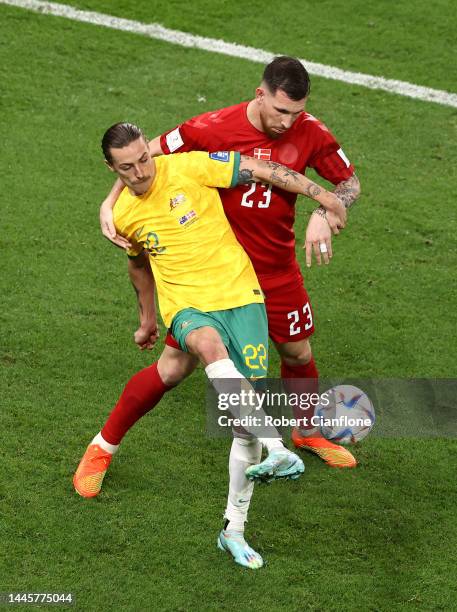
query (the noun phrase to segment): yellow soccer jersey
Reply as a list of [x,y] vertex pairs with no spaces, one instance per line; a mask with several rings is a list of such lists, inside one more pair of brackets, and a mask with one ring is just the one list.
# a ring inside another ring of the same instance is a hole
[[165,324],[168,328],[174,316],[182,309],[191,307],[207,312],[238,307],[246,304],[263,302],[263,296],[251,262],[236,238],[225,215],[217,187],[228,188],[236,183],[240,154],[227,152],[211,153],[197,151],[159,157],[155,158],[156,175],[150,190],[142,196],[131,195],[126,187],[114,207],[114,220],[117,232],[129,239],[133,246],[129,253],[130,257],[137,255],[144,249],[149,253],[158,293],[160,311]]

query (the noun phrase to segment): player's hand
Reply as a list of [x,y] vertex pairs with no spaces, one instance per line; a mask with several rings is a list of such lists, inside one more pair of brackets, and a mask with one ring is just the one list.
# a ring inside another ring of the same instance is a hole
[[334,234],[338,234],[340,229],[343,229],[346,225],[347,215],[347,211],[344,205],[340,199],[335,195],[332,205],[326,207],[326,215],[327,221],[331,229]]
[[154,346],[156,342],[159,337],[159,330],[156,323],[148,327],[140,326],[134,334],[134,340],[141,350],[151,350]]
[[312,253],[314,253],[317,264],[321,266],[322,260],[325,264],[329,264],[330,259],[333,255],[332,250],[332,232],[326,217],[316,214],[312,214],[308,223],[306,234],[304,249],[306,250],[306,264],[309,268],[312,263]]
[[326,211],[326,215],[325,217],[332,232],[332,233],[336,235],[340,233],[340,229],[343,229],[347,223],[341,221],[341,217],[337,214],[332,211]]
[[105,199],[100,208],[100,224],[103,235],[115,245],[123,249],[131,248],[131,243],[121,235],[117,234],[114,224],[113,217],[113,213],[111,205]]

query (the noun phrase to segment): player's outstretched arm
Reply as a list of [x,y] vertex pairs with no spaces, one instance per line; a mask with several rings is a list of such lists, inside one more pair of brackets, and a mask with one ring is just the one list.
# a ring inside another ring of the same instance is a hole
[[[100,206],[100,223],[102,234],[115,245],[123,249],[127,249],[132,246],[124,237],[117,233],[114,225],[113,214],[113,209],[124,187],[123,182],[118,178],[115,182],[110,192]],[[160,135],[147,143],[152,157],[163,154],[160,143]]]
[[155,284],[147,253],[144,250],[141,254],[134,258],[129,258],[128,263],[128,268],[129,276],[137,296],[139,313],[140,325],[134,335],[134,339],[136,343],[142,349],[152,349],[158,337],[158,331],[154,290]]
[[333,213],[334,223],[329,222],[331,228],[334,233],[338,233],[338,228],[344,228],[346,221],[346,210],[342,202],[338,196],[318,185],[303,175],[287,167],[275,162],[259,160],[246,156],[242,155],[239,169],[238,184],[257,182],[261,182],[268,183],[285,190],[293,193],[302,194],[316,201],[326,210]]

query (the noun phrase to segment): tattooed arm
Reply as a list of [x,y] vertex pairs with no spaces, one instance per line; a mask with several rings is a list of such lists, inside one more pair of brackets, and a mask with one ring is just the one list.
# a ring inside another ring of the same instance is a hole
[[[354,173],[350,178],[337,184],[333,192],[339,199],[347,211],[359,196],[360,194],[360,183],[358,178]],[[312,212],[320,215],[326,219],[332,229],[333,233],[338,234],[341,227],[336,219],[335,221],[334,213],[320,206]]]
[[342,202],[346,209],[349,209],[355,201],[360,195],[360,183],[358,177],[354,173],[350,178],[337,184],[333,192]]
[[143,251],[141,254],[134,258],[129,258],[128,263],[128,273],[137,297],[138,303],[140,326],[134,335],[134,339],[141,349],[148,348],[152,348],[158,337],[158,333],[154,290],[155,284],[147,253]]
[[333,231],[338,231],[338,227],[344,227],[346,219],[346,210],[341,199],[334,193],[328,191],[315,183],[303,175],[287,167],[275,162],[259,160],[243,155],[241,157],[238,178],[238,184],[242,184],[256,182],[268,183],[285,190],[293,193],[302,194],[318,202],[325,210],[333,213],[334,223],[329,222]]

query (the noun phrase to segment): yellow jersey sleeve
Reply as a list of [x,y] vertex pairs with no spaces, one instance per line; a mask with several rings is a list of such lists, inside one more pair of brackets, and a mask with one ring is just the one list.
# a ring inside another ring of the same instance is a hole
[[238,176],[240,161],[240,153],[236,152],[223,151],[210,153],[201,151],[194,151],[192,152],[179,154],[180,161],[184,172],[198,183],[208,187],[214,187],[227,188],[236,186],[238,181]]

